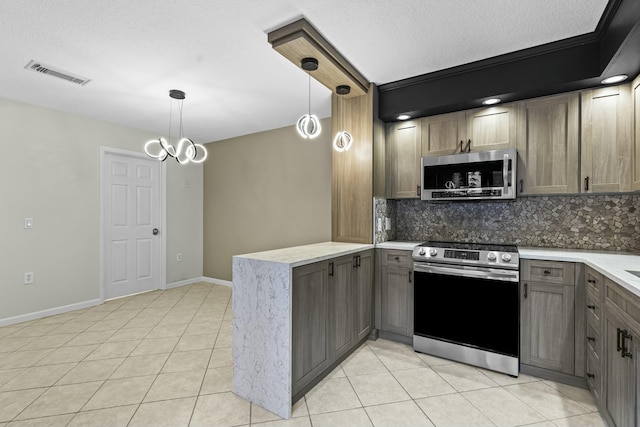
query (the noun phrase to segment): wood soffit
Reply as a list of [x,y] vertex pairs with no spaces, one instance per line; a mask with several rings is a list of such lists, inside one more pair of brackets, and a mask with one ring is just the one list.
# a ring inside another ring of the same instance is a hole
[[335,94],[337,85],[347,85],[351,87],[351,92],[347,95],[341,95],[347,98],[366,95],[368,91],[369,83],[366,78],[347,61],[309,22],[303,18],[292,23],[268,33],[268,41],[276,51],[293,63],[296,67],[301,68],[301,62],[303,58],[310,57],[316,58],[319,62],[318,69],[310,72],[311,76],[329,89]]

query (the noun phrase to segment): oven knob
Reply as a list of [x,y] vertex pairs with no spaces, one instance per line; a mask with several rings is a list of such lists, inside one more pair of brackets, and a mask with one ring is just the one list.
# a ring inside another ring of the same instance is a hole
[[489,262],[495,262],[497,259],[497,255],[493,252],[491,252],[487,254],[487,258]]
[[436,248],[432,248],[429,250],[429,254],[431,257],[435,257],[438,253],[437,249]]
[[501,258],[503,262],[510,262],[512,258],[510,254],[506,253],[502,254]]
[[426,249],[424,248],[420,248],[418,253],[420,256],[424,256],[426,253]]

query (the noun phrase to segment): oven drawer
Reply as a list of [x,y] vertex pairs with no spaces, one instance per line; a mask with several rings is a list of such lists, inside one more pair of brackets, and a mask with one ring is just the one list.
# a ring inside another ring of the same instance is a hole
[[389,249],[383,249],[381,259],[382,265],[389,266],[394,266],[412,268],[413,264],[412,251],[397,250]]
[[545,261],[537,260],[521,260],[521,266],[522,278],[527,281],[551,284],[566,285],[574,286],[575,268],[575,264],[568,262]]

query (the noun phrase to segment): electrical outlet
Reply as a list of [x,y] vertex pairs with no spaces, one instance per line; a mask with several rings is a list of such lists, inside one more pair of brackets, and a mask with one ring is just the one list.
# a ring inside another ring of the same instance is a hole
[[385,229],[386,231],[390,231],[391,229],[391,219],[389,218],[385,218]]
[[183,260],[183,254],[181,253],[177,253],[177,254],[176,258],[177,262],[182,262]]
[[377,230],[378,232],[382,232],[382,218],[377,218]]
[[33,284],[34,282],[34,273],[32,272],[25,272],[24,275],[24,284]]
[[27,229],[32,229],[34,223],[33,218],[25,218],[24,223],[24,228]]

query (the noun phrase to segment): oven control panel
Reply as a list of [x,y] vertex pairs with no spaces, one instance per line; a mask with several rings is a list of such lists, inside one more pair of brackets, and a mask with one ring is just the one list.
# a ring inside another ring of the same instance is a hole
[[427,244],[420,245],[415,248],[413,252],[413,258],[415,262],[437,262],[463,265],[498,266],[502,268],[510,268],[515,269],[519,268],[519,260],[517,248],[497,245],[477,245],[469,244],[470,248],[465,248],[463,244],[452,244],[453,247],[431,246]]

